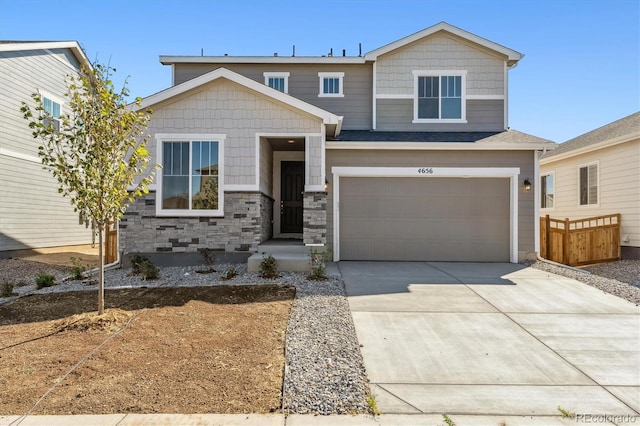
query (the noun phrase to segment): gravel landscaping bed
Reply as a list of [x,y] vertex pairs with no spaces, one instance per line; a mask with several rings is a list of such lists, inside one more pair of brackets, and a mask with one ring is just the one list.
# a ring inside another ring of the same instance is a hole
[[578,269],[554,265],[546,262],[538,261],[526,265],[545,271],[577,280],[606,292],[627,300],[637,305],[640,305],[640,260],[624,260],[620,261],[600,264]]
[[[311,413],[322,414],[369,413],[369,408],[366,403],[368,392],[366,374],[342,280],[338,277],[330,277],[325,281],[307,280],[305,273],[281,273],[279,278],[272,280],[265,279],[254,273],[248,273],[245,264],[231,265],[215,265],[216,273],[197,273],[204,267],[163,267],[157,280],[142,281],[139,276],[131,275],[131,269],[114,269],[105,272],[105,288],[166,287],[215,285],[239,285],[267,283],[280,283],[295,286],[296,294],[287,328],[285,376],[283,390],[283,412],[288,413]],[[0,299],[0,304],[16,299],[20,295],[84,290],[97,291],[96,276],[84,281],[73,280],[61,282],[67,269],[54,270],[59,285],[36,290],[34,280],[48,265],[14,259],[0,260],[0,282],[22,283],[13,287],[18,296]],[[239,273],[235,278],[228,280],[221,279],[232,266]]]

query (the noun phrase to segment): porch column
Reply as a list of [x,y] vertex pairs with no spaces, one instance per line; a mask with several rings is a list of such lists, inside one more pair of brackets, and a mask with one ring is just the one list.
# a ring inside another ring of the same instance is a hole
[[326,237],[327,219],[326,215],[327,201],[327,192],[305,192],[303,202],[303,240],[304,244],[325,245],[327,240]]

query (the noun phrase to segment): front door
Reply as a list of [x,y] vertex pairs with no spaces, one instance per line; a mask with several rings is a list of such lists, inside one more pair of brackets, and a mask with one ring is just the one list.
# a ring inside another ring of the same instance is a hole
[[285,161],[281,163],[281,205],[280,207],[281,233],[294,233],[301,234],[303,231],[303,203],[304,181],[304,162],[300,161]]

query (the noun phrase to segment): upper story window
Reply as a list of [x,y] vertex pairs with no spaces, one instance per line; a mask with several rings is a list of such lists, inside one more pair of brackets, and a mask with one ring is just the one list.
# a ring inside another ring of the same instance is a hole
[[223,153],[224,135],[156,135],[158,142],[158,159],[163,168],[157,176],[156,213],[160,216],[223,216],[223,192],[220,187],[223,180]]
[[579,167],[579,205],[598,205],[598,163],[593,163]]
[[[56,102],[45,96],[42,97],[43,103],[44,111],[47,115],[51,117],[53,122],[51,123],[56,133],[60,132],[60,127],[61,107],[60,103]],[[48,120],[45,120],[44,124],[47,126],[49,125]]]
[[344,79],[344,72],[318,72],[319,80],[319,97],[344,97],[343,87]]
[[280,91],[284,93],[288,93],[288,79],[291,73],[285,72],[264,72],[265,84],[266,85],[272,88]]
[[465,97],[466,71],[414,71],[414,123],[447,122],[457,122],[462,123],[466,122],[466,106]]
[[541,176],[541,208],[554,208],[554,196],[555,190],[554,173],[549,173]]

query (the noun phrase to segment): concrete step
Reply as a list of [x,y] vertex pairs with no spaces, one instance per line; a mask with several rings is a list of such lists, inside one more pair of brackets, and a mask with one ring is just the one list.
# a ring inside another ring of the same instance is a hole
[[269,253],[273,254],[278,253],[302,253],[309,254],[313,251],[320,252],[324,252],[325,248],[324,246],[305,246],[302,242],[296,243],[281,243],[270,241],[266,243],[258,245],[257,253]]
[[247,264],[248,272],[260,272],[260,265],[264,258],[271,254],[277,262],[277,272],[306,272],[311,271],[311,257],[309,253],[297,252],[281,252],[277,251],[267,253],[259,252],[250,256]]

